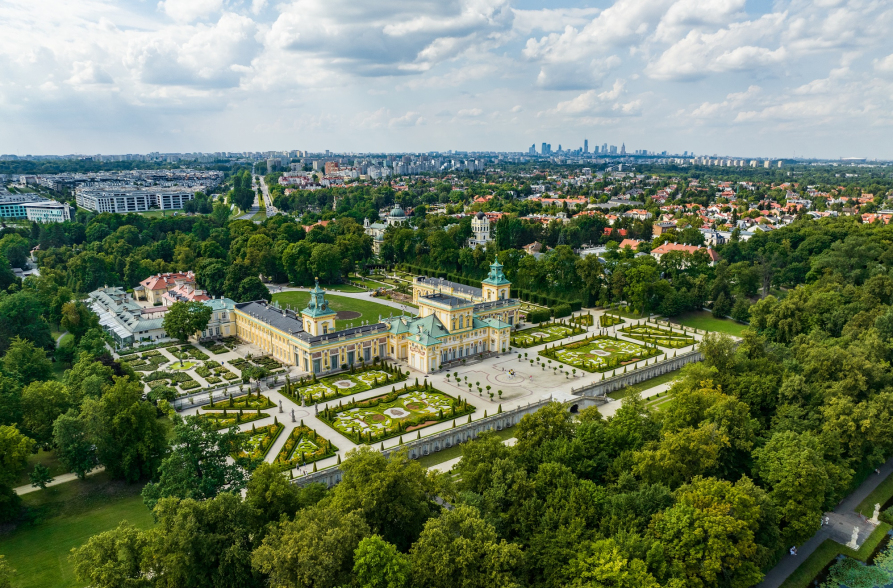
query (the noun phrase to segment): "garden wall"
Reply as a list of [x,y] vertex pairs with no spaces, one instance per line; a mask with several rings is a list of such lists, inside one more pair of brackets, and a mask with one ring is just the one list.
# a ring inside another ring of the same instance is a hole
[[[435,433],[423,438],[405,442],[402,446],[394,446],[381,452],[386,456],[400,450],[407,450],[411,459],[416,459],[455,445],[475,438],[483,432],[493,430],[501,430],[518,424],[524,415],[533,413],[550,403],[552,399],[546,399],[506,411],[453,428]],[[293,482],[302,486],[311,483],[324,483],[327,487],[331,487],[341,481],[342,472],[338,466],[315,472],[293,480]]]

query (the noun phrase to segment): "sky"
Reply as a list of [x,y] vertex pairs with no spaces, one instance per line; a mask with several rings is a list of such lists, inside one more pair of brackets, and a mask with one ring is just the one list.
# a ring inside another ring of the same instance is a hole
[[644,150],[761,157],[861,157],[893,159],[893,42],[893,0],[593,0],[588,2],[519,0],[161,0],[1,0],[0,5],[0,153],[33,154],[299,150],[345,152],[404,152],[462,150],[525,151],[544,142],[567,149],[606,143]]

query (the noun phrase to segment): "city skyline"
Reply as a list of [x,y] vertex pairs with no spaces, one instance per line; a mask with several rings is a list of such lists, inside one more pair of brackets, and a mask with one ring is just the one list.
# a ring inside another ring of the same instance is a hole
[[255,151],[296,148],[336,152],[521,151],[545,141],[575,149],[588,137],[590,148],[605,143],[659,152],[837,159],[842,157],[893,158],[893,147],[885,137],[893,119],[893,55],[875,31],[893,23],[893,7],[884,3],[719,0],[693,1],[565,3],[561,6],[497,0],[432,3],[389,2],[372,5],[313,0],[274,4],[265,1],[165,0],[155,5],[136,2],[30,3],[14,0],[0,6],[0,153],[24,154]]

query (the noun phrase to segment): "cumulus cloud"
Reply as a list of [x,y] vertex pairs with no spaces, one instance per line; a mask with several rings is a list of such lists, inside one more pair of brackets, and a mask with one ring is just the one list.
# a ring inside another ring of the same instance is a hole
[[201,19],[206,19],[214,15],[220,10],[223,5],[223,0],[162,0],[159,4],[159,9],[163,10],[168,16],[177,21],[182,22],[191,22]]

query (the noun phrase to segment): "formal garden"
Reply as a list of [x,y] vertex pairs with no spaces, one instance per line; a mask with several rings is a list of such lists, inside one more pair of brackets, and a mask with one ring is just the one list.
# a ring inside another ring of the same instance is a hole
[[380,366],[368,366],[354,369],[318,379],[314,376],[303,378],[295,382],[287,381],[281,392],[286,396],[298,403],[307,404],[315,404],[329,399],[333,399],[370,390],[389,383],[393,384],[404,380],[408,377],[401,370],[383,362]]
[[197,416],[202,419],[210,422],[213,429],[217,430],[236,426],[265,418],[270,415],[260,412],[259,408],[256,412],[247,412],[243,409],[239,409],[231,410],[225,409],[221,412],[215,412],[199,413]]
[[157,350],[151,350],[141,353],[121,356],[120,361],[125,362],[137,372],[151,372],[155,371],[161,366],[168,362],[168,358]]
[[273,463],[285,471],[329,457],[335,454],[339,450],[330,441],[319,435],[316,431],[307,426],[301,421],[300,425],[294,428]]
[[575,316],[570,319],[570,323],[577,325],[585,326],[589,327],[594,326],[594,316],[588,313]]
[[372,443],[415,431],[434,424],[474,413],[475,408],[459,398],[455,398],[436,389],[426,382],[399,390],[393,389],[389,394],[360,402],[354,401],[345,404],[340,401],[337,407],[327,407],[318,413],[318,418],[355,443]]
[[620,367],[661,354],[658,349],[608,336],[595,336],[584,340],[540,351],[539,355],[591,372],[602,372]]
[[616,315],[608,314],[602,314],[599,318],[599,323],[601,328],[608,328],[617,325],[625,323],[625,320],[621,317]]
[[251,430],[239,435],[243,440],[242,451],[234,458],[247,458],[252,461],[263,459],[285,427],[277,421],[272,424],[260,427],[252,426]]
[[231,393],[227,399],[217,401],[203,406],[202,409],[206,411],[227,409],[228,410],[234,409],[263,410],[275,407],[275,403],[267,397],[259,393],[253,394],[249,392],[247,395],[235,398]]
[[202,346],[216,355],[226,353],[234,349],[240,342],[234,337],[226,337],[226,338],[202,342]]
[[683,329],[675,331],[671,328],[667,329],[645,324],[633,325],[618,330],[626,337],[650,344],[668,348],[680,348],[689,346],[694,344],[696,340],[693,336],[685,333]]
[[512,335],[511,342],[512,346],[524,348],[528,348],[533,346],[551,342],[586,332],[584,328],[577,326],[572,326],[559,323],[544,323],[537,326],[521,330],[516,332]]

